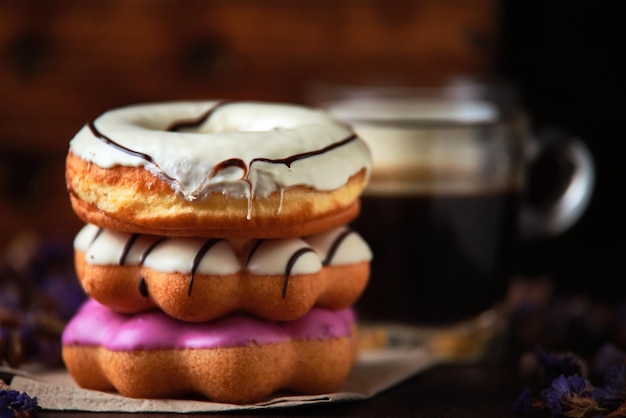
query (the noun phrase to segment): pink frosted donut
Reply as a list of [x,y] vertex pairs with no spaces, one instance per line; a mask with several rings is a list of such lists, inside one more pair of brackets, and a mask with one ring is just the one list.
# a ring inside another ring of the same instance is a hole
[[269,321],[243,314],[234,314],[211,322],[197,323],[182,322],[155,311],[133,315],[118,314],[90,298],[65,328],[62,338],[64,360],[70,373],[80,387],[97,390],[116,390],[124,396],[139,398],[156,398],[181,396],[193,393],[201,394],[216,402],[247,403],[261,400],[280,389],[308,394],[324,393],[336,390],[345,379],[354,362],[356,351],[354,312],[350,309],[335,311],[315,308],[298,320],[282,322]]

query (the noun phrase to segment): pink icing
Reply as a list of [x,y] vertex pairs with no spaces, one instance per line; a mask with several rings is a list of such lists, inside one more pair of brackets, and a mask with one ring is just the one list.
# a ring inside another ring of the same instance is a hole
[[74,317],[67,325],[62,336],[62,344],[68,346],[101,346],[113,351],[120,351],[185,348],[217,348],[277,343],[295,339],[322,339],[349,336],[356,316],[351,308],[335,312],[315,307],[303,317],[293,321],[270,321],[244,314],[234,314],[213,321],[202,323],[188,323],[177,320],[157,311],[131,315],[116,313],[90,298],[80,309]]

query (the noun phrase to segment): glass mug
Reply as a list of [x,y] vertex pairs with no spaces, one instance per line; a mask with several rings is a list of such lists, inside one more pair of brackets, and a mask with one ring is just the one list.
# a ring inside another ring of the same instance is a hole
[[573,172],[562,174],[567,178],[541,179],[562,184],[559,196],[549,207],[531,208],[526,203],[528,169],[545,150],[544,142],[530,134],[527,117],[503,87],[465,84],[429,89],[359,87],[318,89],[312,104],[326,109],[337,118],[351,124],[372,150],[373,167],[369,184],[362,197],[362,211],[351,226],[364,237],[373,250],[372,273],[367,289],[355,306],[364,320],[388,321],[428,326],[450,324],[477,317],[503,300],[510,279],[516,272],[521,240],[530,236],[559,234],[575,223],[583,213],[591,196],[594,180],[594,166],[590,153],[581,141],[569,139],[558,142],[558,154],[572,164]]

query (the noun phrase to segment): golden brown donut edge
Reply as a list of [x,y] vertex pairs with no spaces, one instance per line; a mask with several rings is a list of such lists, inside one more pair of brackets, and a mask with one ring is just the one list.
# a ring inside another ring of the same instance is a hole
[[285,189],[283,193],[276,192],[265,198],[252,199],[250,209],[248,198],[234,199],[215,192],[201,201],[188,201],[177,195],[166,182],[142,167],[117,167],[105,169],[83,160],[70,152],[66,160],[66,184],[73,210],[84,222],[124,232],[172,236],[182,236],[246,238],[284,238],[310,235],[349,223],[358,216],[360,208],[359,197],[366,185],[366,169],[362,170],[351,177],[345,185],[333,191],[323,192],[300,186]]

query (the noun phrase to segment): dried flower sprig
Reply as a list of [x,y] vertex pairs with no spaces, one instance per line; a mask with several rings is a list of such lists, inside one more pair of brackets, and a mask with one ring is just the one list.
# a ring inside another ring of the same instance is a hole
[[530,388],[525,388],[522,393],[511,405],[512,412],[518,416],[530,416],[537,411],[543,411],[554,417],[570,417],[574,418],[597,417],[611,418],[618,417],[626,417],[626,355],[613,347],[607,347],[600,351],[612,353],[611,359],[606,357],[602,359],[602,385],[594,385],[587,376],[587,367],[584,361],[572,353],[555,353],[537,349],[535,353],[537,357],[538,368],[537,373],[541,374],[544,378],[543,382],[547,384],[540,392],[538,397],[533,398]]
[[590,412],[605,411],[591,395],[593,389],[585,378],[576,375],[570,376],[561,375],[551,381],[550,386],[541,392],[541,396],[547,409],[555,416],[563,415],[569,417],[583,417]]
[[0,418],[27,418],[36,417],[38,410],[38,401],[36,396],[31,398],[28,394],[15,390],[0,390]]

